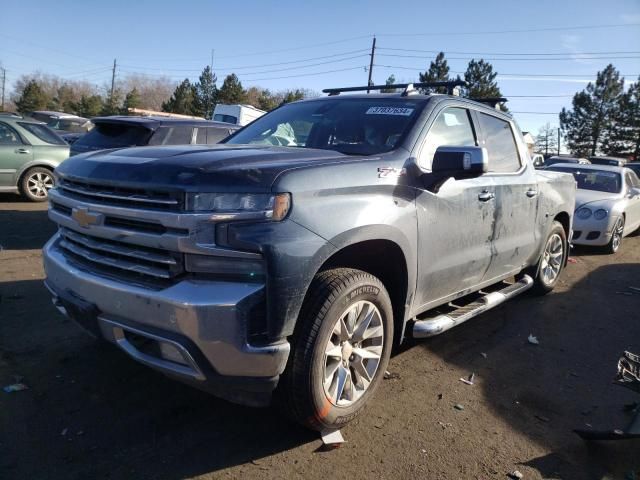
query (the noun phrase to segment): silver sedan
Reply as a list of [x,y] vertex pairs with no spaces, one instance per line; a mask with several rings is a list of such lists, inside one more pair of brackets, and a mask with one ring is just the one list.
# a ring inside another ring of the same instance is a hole
[[615,253],[620,247],[623,237],[632,233],[640,227],[640,179],[631,169],[617,166],[595,165],[555,164],[547,169],[554,171],[572,173],[577,182],[576,203],[574,218],[572,243],[582,245],[604,246],[611,253]]

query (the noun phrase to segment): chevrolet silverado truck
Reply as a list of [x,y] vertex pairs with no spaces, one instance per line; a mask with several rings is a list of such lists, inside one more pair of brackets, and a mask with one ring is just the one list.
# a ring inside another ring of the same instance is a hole
[[553,289],[566,262],[574,207],[575,182],[571,175],[535,170],[514,118],[480,102],[443,94],[422,95],[406,83],[401,94],[340,94],[357,88],[328,90],[329,96],[287,104],[252,122],[219,145],[123,148],[74,156],[55,169],[56,187],[50,191],[49,217],[60,228],[44,248],[46,283],[56,306],[92,334],[113,343],[138,362],[231,401],[256,407],[275,403],[304,426],[323,431],[340,428],[362,411],[383,377],[393,347],[408,339],[435,336],[529,289],[544,293]]

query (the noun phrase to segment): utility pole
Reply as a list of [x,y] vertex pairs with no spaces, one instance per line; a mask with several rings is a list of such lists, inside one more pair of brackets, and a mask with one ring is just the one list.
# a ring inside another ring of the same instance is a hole
[[561,141],[560,128],[558,128],[557,131],[558,143],[558,148],[557,152],[558,156],[560,155]]
[[[376,39],[375,34],[373,38],[371,53],[370,56],[370,63],[368,75],[368,87],[372,86],[372,71],[373,67],[374,59],[376,44]],[[367,93],[370,93],[370,89],[368,88],[367,89]]]
[[2,98],[0,111],[4,111],[5,107],[5,96],[6,76],[6,69],[2,68],[0,68],[2,71]]
[[211,49],[211,55],[210,68],[213,73],[213,68],[214,54],[215,50],[213,49]]
[[110,107],[113,107],[114,101],[115,80],[116,68],[116,59],[114,59],[113,66],[112,74],[112,78],[110,94]]

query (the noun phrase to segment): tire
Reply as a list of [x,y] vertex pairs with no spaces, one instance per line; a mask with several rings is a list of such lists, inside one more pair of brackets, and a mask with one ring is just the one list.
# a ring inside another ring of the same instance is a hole
[[552,291],[555,287],[566,263],[568,252],[568,244],[564,227],[558,221],[554,221],[551,229],[546,239],[543,252],[536,266],[527,273],[533,275],[534,284],[531,290],[534,294],[543,295]]
[[52,171],[43,167],[33,167],[26,171],[21,178],[19,187],[22,195],[29,200],[33,202],[42,202],[48,200],[48,190],[54,187],[54,179]]
[[[276,399],[284,413],[303,426],[319,431],[339,429],[356,417],[373,395],[382,378],[387,367],[393,342],[393,311],[389,296],[381,281],[372,275],[359,270],[342,268],[320,272],[313,280],[298,320],[287,367],[279,383]],[[354,317],[356,329],[352,325]]]
[[606,245],[605,250],[610,254],[615,254],[619,249],[622,243],[623,233],[624,232],[625,220],[624,215],[618,219],[614,225],[613,230],[612,236],[608,244]]

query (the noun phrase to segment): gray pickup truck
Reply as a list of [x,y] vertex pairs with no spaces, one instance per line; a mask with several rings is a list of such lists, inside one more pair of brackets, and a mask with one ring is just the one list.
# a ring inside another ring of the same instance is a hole
[[575,182],[571,175],[534,170],[519,129],[512,117],[479,102],[450,95],[418,93],[408,84],[401,94],[340,94],[344,89],[328,90],[329,96],[283,105],[235,133],[220,145],[126,148],[74,156],[56,169],[56,188],[50,191],[49,217],[60,229],[44,248],[46,283],[56,306],[91,333],[112,342],[137,361],[228,400],[260,407],[274,400],[294,419],[315,430],[337,429],[359,414],[384,375],[392,348],[408,337],[421,338],[436,335],[529,289],[544,293],[553,289],[566,262],[574,207]]

